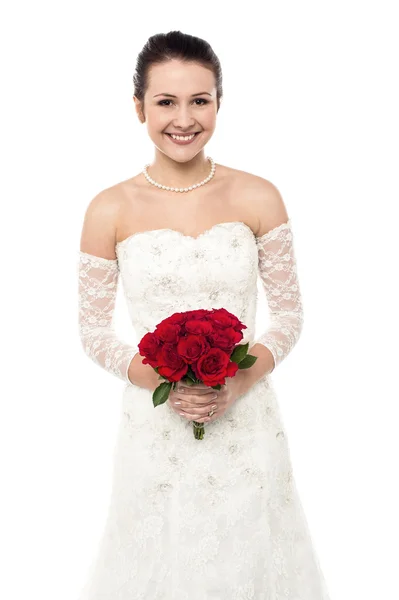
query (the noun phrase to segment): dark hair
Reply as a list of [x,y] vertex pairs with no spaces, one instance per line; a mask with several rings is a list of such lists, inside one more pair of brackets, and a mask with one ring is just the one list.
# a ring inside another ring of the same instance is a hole
[[144,104],[144,96],[148,86],[148,75],[151,65],[163,63],[173,59],[178,59],[188,62],[196,62],[209,69],[214,73],[217,92],[217,110],[219,110],[220,104],[220,99],[223,95],[222,84],[222,72],[219,60],[209,43],[201,38],[187,34],[177,30],[166,33],[155,34],[148,39],[137,58],[135,72],[133,76],[134,90],[134,95]]

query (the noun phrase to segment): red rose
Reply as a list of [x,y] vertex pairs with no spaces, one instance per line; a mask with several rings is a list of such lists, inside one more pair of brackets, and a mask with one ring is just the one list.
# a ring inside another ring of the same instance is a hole
[[176,345],[172,344],[164,344],[158,354],[158,374],[172,382],[178,381],[186,375],[188,368],[186,361],[178,354]]
[[185,324],[185,329],[187,333],[199,335],[209,335],[214,330],[213,325],[208,319],[207,317],[200,317],[202,318],[194,319],[190,318],[190,320],[187,320]]
[[205,385],[212,386],[225,384],[225,377],[233,376],[239,366],[235,363],[231,362],[228,354],[219,348],[211,348],[206,354],[200,357],[197,363],[193,364],[192,367],[196,377],[202,380]]
[[159,325],[165,323],[177,324],[182,325],[186,322],[186,317],[185,313],[180,313],[178,312],[171,315],[162,321],[161,321]]
[[156,334],[152,332],[148,332],[148,333],[144,335],[138,345],[139,353],[142,356],[146,356],[141,363],[151,365],[152,367],[156,367],[158,363],[158,355],[161,348],[161,343],[158,338]]
[[180,356],[188,363],[192,363],[197,361],[201,355],[205,354],[209,349],[209,344],[207,340],[204,336],[198,335],[192,335],[190,334],[180,339],[177,345],[177,351]]
[[248,327],[240,321],[235,315],[223,308],[214,309],[210,316],[211,320],[219,327],[223,329],[230,327],[234,328],[236,330],[240,330],[245,329]]
[[186,320],[197,319],[203,319],[209,315],[210,311],[206,309],[197,309],[190,311],[186,311],[184,314],[186,318]]
[[197,309],[199,310],[186,311],[182,313],[180,312],[173,313],[173,314],[162,321],[161,323],[166,323],[166,322],[175,324],[184,325],[187,320],[195,319],[200,318],[204,318],[210,311],[203,309]]
[[230,355],[235,345],[242,340],[243,336],[242,331],[237,331],[231,327],[224,329],[217,329],[212,333],[208,336],[210,342],[213,347],[217,347],[222,349],[226,351]]
[[157,325],[155,332],[159,339],[164,343],[176,344],[178,340],[181,333],[181,327],[179,324],[169,323],[166,320]]

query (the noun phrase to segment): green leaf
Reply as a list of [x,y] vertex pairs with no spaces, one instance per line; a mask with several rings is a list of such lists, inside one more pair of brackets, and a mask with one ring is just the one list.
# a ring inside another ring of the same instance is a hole
[[162,404],[166,402],[169,396],[170,391],[172,386],[172,382],[167,382],[160,384],[154,391],[152,396],[153,402],[154,407],[155,407]]
[[247,344],[241,345],[236,346],[232,353],[230,357],[230,360],[238,364],[244,359],[247,354],[248,349],[249,345],[249,341]]
[[255,356],[249,354],[239,363],[238,368],[241,369],[245,369],[250,367],[255,363],[258,358],[259,357]]

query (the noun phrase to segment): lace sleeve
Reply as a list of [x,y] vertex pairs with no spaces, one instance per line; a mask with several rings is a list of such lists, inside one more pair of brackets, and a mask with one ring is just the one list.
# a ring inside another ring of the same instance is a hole
[[128,369],[132,359],[138,351],[138,347],[127,344],[118,338],[114,330],[113,319],[119,276],[119,268],[117,259],[108,259],[96,256],[79,251],[78,264],[78,300],[79,316],[78,320],[80,337],[85,353],[98,365],[126,382],[131,383],[128,377]]
[[303,309],[297,273],[297,269],[293,245],[293,237],[291,219],[284,223],[280,224],[262,236],[255,238],[258,250],[258,272],[261,278],[267,299],[271,323],[267,330],[251,344],[260,343],[267,347],[273,355],[274,361],[274,369],[290,352],[298,340],[303,326]]

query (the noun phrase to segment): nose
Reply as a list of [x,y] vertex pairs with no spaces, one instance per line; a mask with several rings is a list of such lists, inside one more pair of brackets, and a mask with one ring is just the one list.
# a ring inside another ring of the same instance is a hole
[[183,130],[189,130],[195,126],[195,119],[191,115],[191,111],[190,107],[188,107],[184,106],[179,107],[177,111],[174,116],[174,126]]

